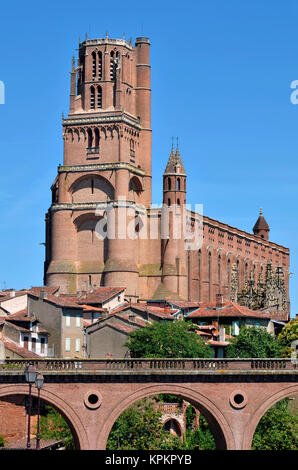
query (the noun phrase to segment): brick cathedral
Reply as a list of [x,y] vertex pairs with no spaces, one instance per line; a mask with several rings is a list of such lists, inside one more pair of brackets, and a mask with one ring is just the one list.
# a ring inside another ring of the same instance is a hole
[[[163,174],[163,206],[174,209],[170,216],[168,236],[162,237],[162,208],[152,208],[151,187],[152,136],[151,123],[150,45],[147,37],[136,38],[135,45],[123,39],[112,39],[107,36],[101,39],[87,39],[79,44],[77,65],[74,58],[70,78],[70,102],[68,118],[63,117],[64,161],[58,168],[58,174],[52,186],[52,203],[46,215],[46,252],[44,282],[46,286],[59,286],[62,293],[73,293],[103,286],[125,286],[127,299],[178,299],[196,302],[214,302],[219,294],[234,301],[240,301],[250,307],[289,311],[289,249],[269,240],[269,227],[261,211],[251,234],[205,216],[199,217],[195,211],[188,210],[188,230],[193,231],[201,223],[202,243],[197,249],[189,249],[183,236],[179,238],[173,236],[173,219],[181,217],[181,209],[187,202],[186,173],[179,150],[172,148]],[[97,225],[108,220],[112,208],[114,216],[116,236],[101,238],[97,235]],[[126,228],[133,223],[135,237],[122,236]],[[149,234],[152,223],[157,229],[157,233]]]

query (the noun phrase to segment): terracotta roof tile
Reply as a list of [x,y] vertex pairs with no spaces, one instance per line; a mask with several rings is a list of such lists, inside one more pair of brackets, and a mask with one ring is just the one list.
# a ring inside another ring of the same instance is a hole
[[4,337],[1,337],[0,339],[4,344],[7,349],[15,353],[24,358],[40,358],[41,356],[18,345],[12,341]]
[[88,292],[77,297],[77,303],[79,304],[83,304],[102,303],[109,300],[119,294],[125,290],[125,287],[100,287],[98,288],[93,290],[93,292]]
[[258,311],[252,310],[246,307],[237,304],[233,302],[227,302],[221,307],[216,307],[216,303],[202,303],[199,308],[187,315],[187,318],[199,318],[230,317],[248,317],[257,318],[270,319],[270,312]]

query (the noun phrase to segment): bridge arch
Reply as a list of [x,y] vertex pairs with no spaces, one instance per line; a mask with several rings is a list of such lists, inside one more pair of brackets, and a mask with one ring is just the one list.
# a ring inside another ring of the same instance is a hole
[[287,386],[281,390],[280,390],[269,397],[264,401],[262,403],[255,411],[252,415],[247,426],[247,430],[244,435],[243,444],[243,449],[247,450],[251,449],[253,439],[257,426],[259,422],[263,416],[270,408],[283,399],[293,396],[298,394],[298,386],[296,383],[295,385]]
[[206,418],[214,437],[216,444],[216,448],[222,450],[235,448],[235,444],[233,434],[229,424],[220,410],[213,401],[203,394],[182,385],[167,383],[169,384],[157,384],[146,386],[131,394],[124,399],[122,398],[110,413],[99,434],[97,442],[97,449],[102,450],[106,448],[107,441],[112,428],[118,417],[130,406],[142,399],[151,396],[162,394],[172,394],[180,396],[196,407]]
[[[76,450],[88,448],[88,440],[85,428],[80,418],[72,407],[58,395],[48,390],[45,387],[40,390],[40,398],[45,402],[55,407],[60,414],[64,417],[71,429],[73,436]],[[11,385],[4,385],[0,386],[0,398],[2,398],[14,395],[23,395],[28,396],[29,389],[27,384],[15,384]],[[32,396],[37,398],[37,389],[32,386]]]

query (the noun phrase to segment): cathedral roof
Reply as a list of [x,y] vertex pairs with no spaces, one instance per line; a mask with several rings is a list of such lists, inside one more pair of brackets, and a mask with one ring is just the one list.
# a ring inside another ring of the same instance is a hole
[[178,173],[183,175],[187,175],[186,174],[180,154],[178,147],[177,148],[176,152],[174,152],[174,149],[172,145],[172,148],[164,174],[174,174]]
[[269,226],[265,219],[263,215],[263,212],[261,208],[260,210],[260,214],[258,219],[253,228],[253,232],[255,233],[256,231],[263,230],[268,230],[269,232]]

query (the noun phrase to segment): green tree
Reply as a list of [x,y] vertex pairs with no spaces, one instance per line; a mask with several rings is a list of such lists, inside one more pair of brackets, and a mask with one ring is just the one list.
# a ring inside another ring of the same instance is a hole
[[276,338],[261,327],[242,327],[240,330],[239,335],[231,340],[231,344],[226,349],[226,357],[231,358],[272,358],[281,357],[281,347]]
[[212,350],[194,331],[197,327],[190,322],[180,321],[164,321],[160,322],[155,322],[143,328],[137,329],[130,334],[125,345],[129,349],[131,357],[136,358],[194,358],[198,357],[203,358],[212,356]]
[[70,450],[74,449],[74,443],[72,434],[70,429],[68,425],[62,416],[51,406],[47,405],[46,408],[46,416],[40,416],[40,439],[48,439],[63,440],[66,449]]
[[293,348],[291,347],[291,343],[298,340],[298,319],[292,319],[283,327],[277,338],[278,342],[281,347],[281,351],[282,357],[288,358],[291,357],[291,356],[293,352]]
[[216,446],[214,438],[207,421],[205,417],[201,413],[199,419],[199,427],[196,429],[194,429],[193,424],[196,414],[194,408],[191,406],[189,406],[186,411],[186,431],[184,436],[183,445],[185,450],[215,450]]
[[256,429],[253,440],[252,447],[253,450],[298,450],[298,422],[297,415],[292,414],[289,407],[288,400],[283,400],[277,404],[266,412],[264,416],[261,419]]
[[182,448],[182,444],[179,438],[171,435],[170,433],[164,430],[161,420],[161,412],[155,406],[156,401],[152,398],[147,398],[137,402],[124,411],[115,422],[108,439],[107,446],[107,450],[174,450]]

